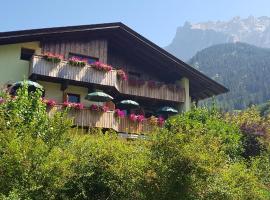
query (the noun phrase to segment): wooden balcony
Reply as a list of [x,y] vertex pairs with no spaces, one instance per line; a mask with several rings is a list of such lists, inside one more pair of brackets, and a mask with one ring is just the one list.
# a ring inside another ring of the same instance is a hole
[[171,90],[165,85],[158,88],[149,88],[147,84],[139,86],[132,86],[126,81],[119,80],[117,77],[117,71],[113,70],[109,72],[105,72],[99,71],[88,65],[84,67],[80,67],[69,65],[67,61],[62,61],[57,64],[50,62],[46,61],[43,57],[39,56],[34,56],[30,64],[29,75],[30,76],[33,74],[49,77],[57,78],[75,81],[95,84],[114,87],[122,94],[144,97],[155,99],[171,101],[178,102],[184,102],[184,96],[185,94],[184,89]]
[[[119,118],[115,116],[114,111],[102,112],[93,111],[89,109],[85,108],[87,109],[77,110],[71,109],[68,113],[68,118],[69,116],[72,120],[74,125],[81,127],[94,127],[107,128],[112,129],[118,132],[128,133],[133,134],[145,134],[149,133],[158,127],[149,123],[149,120],[145,120],[145,121],[141,123],[129,121],[131,120],[127,117],[123,118]],[[62,110],[61,106],[57,106],[52,108],[48,111],[50,115],[58,111],[62,111]]]

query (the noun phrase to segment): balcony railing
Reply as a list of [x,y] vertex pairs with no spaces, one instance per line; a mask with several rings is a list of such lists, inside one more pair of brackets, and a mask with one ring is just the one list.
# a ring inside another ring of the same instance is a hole
[[151,88],[146,84],[139,86],[133,86],[128,83],[128,81],[122,81],[117,78],[117,71],[113,70],[109,72],[105,72],[99,71],[88,65],[83,67],[74,66],[70,65],[67,61],[62,61],[58,64],[46,61],[42,56],[34,56],[30,65],[29,75],[35,74],[44,76],[64,79],[82,82],[102,85],[109,86],[116,88],[119,92],[119,93],[150,98],[178,102],[184,102],[184,97],[185,93],[183,88],[170,90],[166,85],[164,85],[158,88]]
[[[72,120],[74,125],[82,127],[94,127],[107,128],[112,129],[118,132],[128,133],[135,134],[145,134],[149,133],[158,127],[156,125],[152,125],[149,120],[146,120],[140,123],[131,121],[128,117],[120,118],[116,116],[115,117],[114,111],[102,112],[93,111],[89,109],[76,110],[72,109],[68,111],[68,115]],[[62,111],[62,107],[61,106],[57,106],[52,108],[48,111],[50,115],[58,111]]]

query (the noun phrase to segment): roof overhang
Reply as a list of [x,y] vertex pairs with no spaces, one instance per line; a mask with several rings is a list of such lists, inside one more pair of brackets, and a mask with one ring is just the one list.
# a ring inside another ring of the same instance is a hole
[[100,36],[108,37],[111,41],[123,43],[133,48],[127,48],[135,53],[139,54],[147,51],[147,58],[155,60],[160,64],[160,70],[167,70],[171,71],[172,76],[179,76],[188,78],[190,82],[190,94],[193,100],[198,100],[208,98],[217,95],[228,92],[228,89],[205,75],[169,53],[133,30],[120,22],[115,23],[110,23],[90,25],[71,26],[63,27],[47,28],[27,30],[7,32],[0,32],[0,45],[24,42],[39,41],[58,38],[66,38],[82,36]]

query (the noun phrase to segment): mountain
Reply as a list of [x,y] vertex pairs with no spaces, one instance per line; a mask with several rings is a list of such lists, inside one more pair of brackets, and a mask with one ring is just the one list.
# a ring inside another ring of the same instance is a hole
[[212,21],[201,23],[196,23],[192,24],[188,22],[185,23],[184,26],[178,28],[175,36],[170,45],[164,48],[168,51],[181,59],[186,60],[190,59],[197,52],[203,49],[211,46],[216,44],[236,42],[242,42],[254,45],[261,47],[270,48],[270,17],[260,17],[258,18],[251,16],[243,20],[241,17],[236,17],[231,20],[227,21]]
[[215,45],[198,52],[189,62],[195,68],[217,81],[223,84],[230,89],[229,93],[219,96],[217,99],[219,105],[226,110],[239,109],[243,109],[252,104],[257,104],[265,102],[270,99],[270,49],[262,48],[247,44],[246,43],[230,43]]

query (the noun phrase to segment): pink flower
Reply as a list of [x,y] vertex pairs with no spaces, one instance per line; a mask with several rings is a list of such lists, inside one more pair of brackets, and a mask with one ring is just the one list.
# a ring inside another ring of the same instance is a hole
[[79,57],[74,56],[70,58],[69,57],[68,62],[70,65],[83,67],[87,64],[87,60],[85,59],[83,59]]
[[163,126],[165,122],[165,119],[164,118],[160,116],[159,118],[158,116],[157,122],[159,126]]
[[120,79],[125,81],[128,80],[128,77],[126,73],[121,69],[119,70],[117,70],[117,75],[119,79],[120,77]]
[[44,54],[45,59],[52,62],[57,63],[58,63],[65,58],[64,57],[63,55],[55,54],[48,52]]
[[112,66],[108,65],[98,61],[97,61],[93,63],[92,62],[91,66],[96,69],[101,71],[105,71],[108,72],[112,70],[113,69]]
[[95,111],[99,111],[99,106],[95,104],[92,104],[90,108],[91,110]]
[[63,107],[68,108],[72,107],[72,103],[66,101],[63,103]]
[[46,102],[47,106],[48,106],[52,107],[56,105],[56,102],[54,100],[50,99]]
[[116,109],[115,111],[115,115],[120,118],[124,118],[125,116],[125,112],[120,110],[121,109]]
[[75,109],[82,110],[84,107],[85,106],[81,103],[76,103],[73,105]]
[[109,107],[104,105],[105,106],[101,106],[100,109],[101,111],[106,112],[109,110]]
[[144,121],[145,119],[146,118],[142,115],[138,115],[137,117],[137,121],[140,123]]
[[43,98],[42,101],[42,102],[46,104],[47,106],[52,107],[56,105],[56,101],[52,99],[47,99]]
[[133,122],[136,122],[137,120],[137,116],[136,115],[132,113],[132,114],[129,115],[129,119]]
[[0,104],[3,104],[5,102],[4,98],[0,97]]

